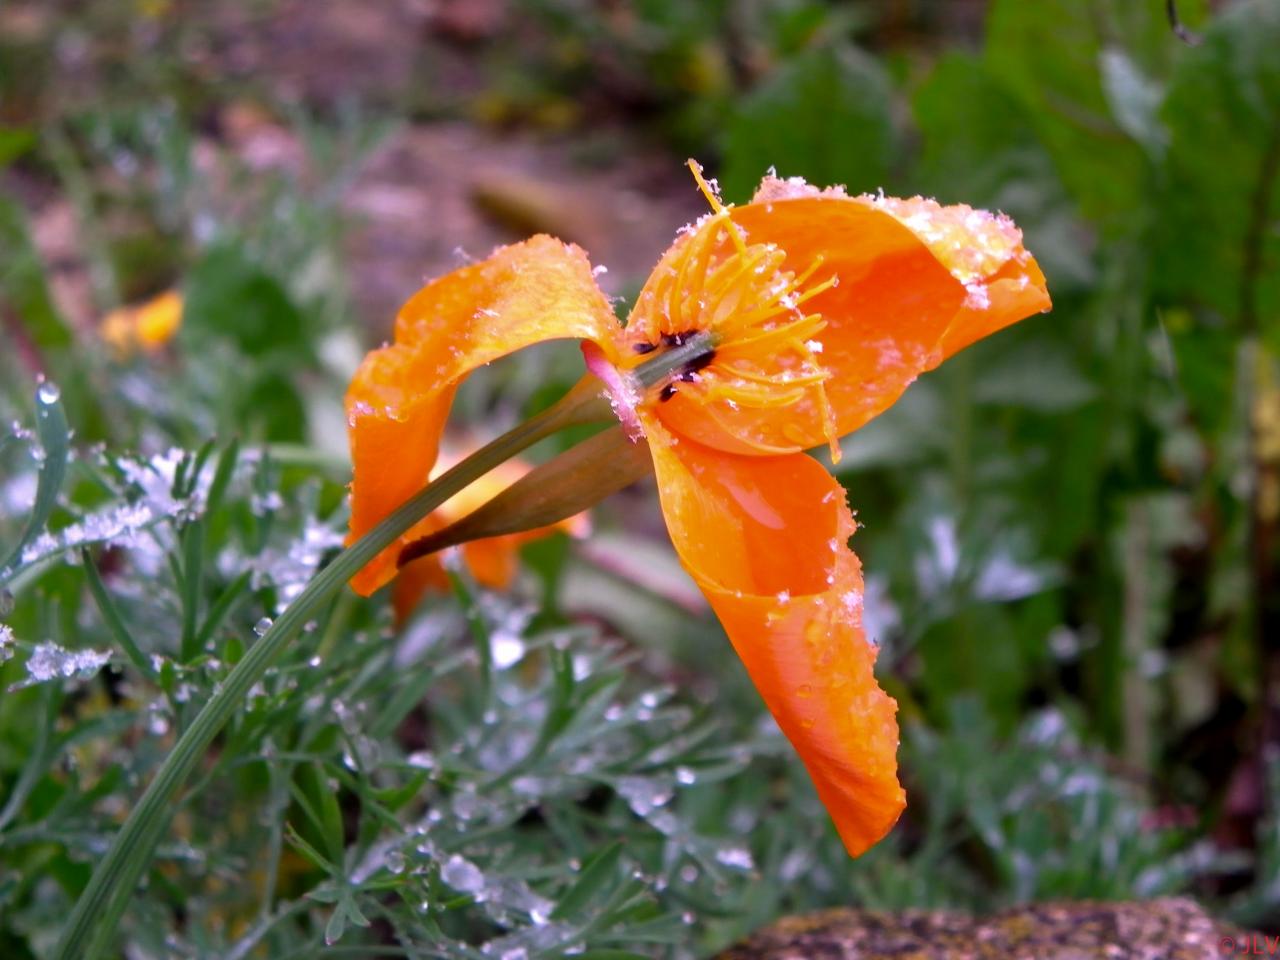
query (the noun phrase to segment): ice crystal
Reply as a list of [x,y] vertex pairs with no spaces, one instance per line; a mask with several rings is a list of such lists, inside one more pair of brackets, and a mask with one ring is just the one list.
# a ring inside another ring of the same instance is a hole
[[35,647],[26,665],[29,679],[18,687],[60,679],[89,679],[111,660],[108,652],[90,649],[72,651],[52,642],[44,642]]
[[618,793],[638,816],[647,818],[656,810],[666,805],[672,799],[674,792],[670,784],[655,778],[633,776],[620,778],[614,785]]
[[716,861],[725,866],[738,870],[747,871],[753,869],[755,865],[752,855],[745,847],[735,846],[727,846],[717,851],[715,855]]

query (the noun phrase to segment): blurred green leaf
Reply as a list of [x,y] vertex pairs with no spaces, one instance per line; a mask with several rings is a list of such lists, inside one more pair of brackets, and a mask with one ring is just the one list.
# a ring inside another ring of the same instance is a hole
[[980,403],[1007,405],[1044,413],[1061,412],[1081,406],[1096,396],[1096,387],[1074,366],[1065,351],[1046,349],[1047,344],[1028,342],[985,365],[974,389],[974,400]]
[[743,100],[728,125],[721,182],[727,200],[747,200],[768,168],[774,167],[780,176],[801,176],[820,186],[844,184],[853,192],[873,191],[887,182],[895,140],[890,115],[891,86],[881,64],[854,48],[828,48],[809,51],[788,62]]
[[1107,6],[1068,0],[996,0],[989,13],[985,61],[994,76],[1022,103],[1067,188],[1086,213],[1106,225],[1121,228],[1141,205],[1146,168],[1142,151],[1112,115],[1101,74],[1102,54],[1114,41],[1129,45],[1149,43],[1149,37],[1169,37],[1162,11],[1156,3]]
[[1280,338],[1280,245],[1280,80],[1280,5],[1266,0],[1235,5],[1206,28],[1203,45],[1188,51],[1178,66],[1163,113],[1171,131],[1171,145],[1157,212],[1155,280],[1158,295],[1171,302],[1186,298],[1212,308],[1230,320],[1249,325],[1270,321],[1273,336]]
[[69,347],[74,340],[71,330],[54,305],[45,277],[44,266],[31,241],[24,212],[16,202],[0,196],[0,249],[5,250],[0,262],[0,305],[14,311],[15,318],[37,348],[43,351]]
[[37,138],[34,130],[30,127],[10,126],[0,126],[0,168],[4,167],[31,151],[37,143]]
[[1075,212],[1047,150],[1041,144],[1030,111],[995,77],[984,62],[967,54],[949,54],[941,58],[914,95],[913,111],[921,132],[921,153],[912,177],[912,188],[946,202],[961,202],[1007,212],[1024,232],[1026,245],[1037,257],[1056,299],[1071,289],[1087,287],[1097,274],[1091,261],[1093,240]]
[[1157,83],[1144,74],[1132,58],[1122,48],[1112,47],[1100,53],[1100,66],[1104,89],[1114,118],[1121,128],[1145,148],[1150,156],[1159,159],[1167,143],[1167,133],[1161,124],[1158,113],[1163,97],[1163,91]]
[[186,282],[182,335],[198,349],[201,338],[231,341],[245,354],[255,357],[282,350],[297,358],[310,357],[313,353],[303,316],[279,281],[252,262],[241,247],[226,245],[212,249],[192,267]]

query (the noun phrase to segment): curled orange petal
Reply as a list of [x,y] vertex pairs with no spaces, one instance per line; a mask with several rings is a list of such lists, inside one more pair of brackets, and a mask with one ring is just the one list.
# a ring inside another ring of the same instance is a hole
[[877,650],[866,639],[861,622],[863,584],[859,562],[846,543],[855,526],[841,487],[818,462],[803,453],[771,458],[735,455],[672,436],[651,416],[645,416],[666,523],[681,562],[704,592],[773,716],[802,759],[850,855],[859,855],[889,832],[906,804],[897,776],[898,731],[895,702],[879,688],[873,673]]
[[964,206],[944,207],[931,200],[847,196],[839,190],[820,191],[798,182],[767,178],[750,204],[718,210],[685,232],[661,260],[640,295],[626,330],[633,350],[647,351],[697,330],[720,330],[722,343],[714,360],[666,393],[654,408],[671,431],[730,452],[776,455],[827,443],[857,428],[892,404],[918,375],[975,340],[1050,305],[1042,274],[1010,220]]
[[[396,320],[394,344],[369,353],[347,390],[346,405],[353,470],[349,543],[355,541],[425,485],[436,460],[441,433],[458,384],[474,369],[528,345],[563,337],[610,342],[616,334],[617,323],[608,301],[595,282],[590,264],[583,250],[543,235],[500,249],[489,258],[430,282],[402,308]],[[393,578],[398,549],[430,528],[411,531],[373,560],[352,581],[353,588],[366,596]]]

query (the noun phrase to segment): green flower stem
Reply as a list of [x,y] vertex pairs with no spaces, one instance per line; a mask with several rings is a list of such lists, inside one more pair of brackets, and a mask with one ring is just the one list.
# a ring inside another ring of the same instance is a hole
[[315,576],[301,594],[238,663],[178,741],[96,867],[65,926],[54,956],[59,960],[91,960],[103,956],[113,940],[120,919],[174,811],[176,795],[204,755],[209,745],[240,707],[248,693],[282,651],[287,643],[353,575],[423,518],[462,489],[520,451],[566,427],[613,418],[608,404],[600,397],[601,383],[590,376],[582,378],[557,404],[516,427],[456,465],[400,507]]
[[444,528],[405,546],[398,557],[400,567],[419,557],[471,541],[544,528],[581,513],[613,494],[653,472],[653,461],[647,443],[631,441],[620,425],[598,433],[531,471],[476,510]]

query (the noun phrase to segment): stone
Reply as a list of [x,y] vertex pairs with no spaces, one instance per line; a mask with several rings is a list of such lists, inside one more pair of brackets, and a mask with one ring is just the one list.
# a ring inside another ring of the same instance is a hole
[[911,910],[898,913],[842,908],[780,920],[719,955],[717,960],[1208,960],[1237,954],[1280,955],[1280,938],[1238,930],[1215,920],[1191,899],[1173,898],[1139,902],[1064,902],[1030,905],[979,918],[956,912]]

